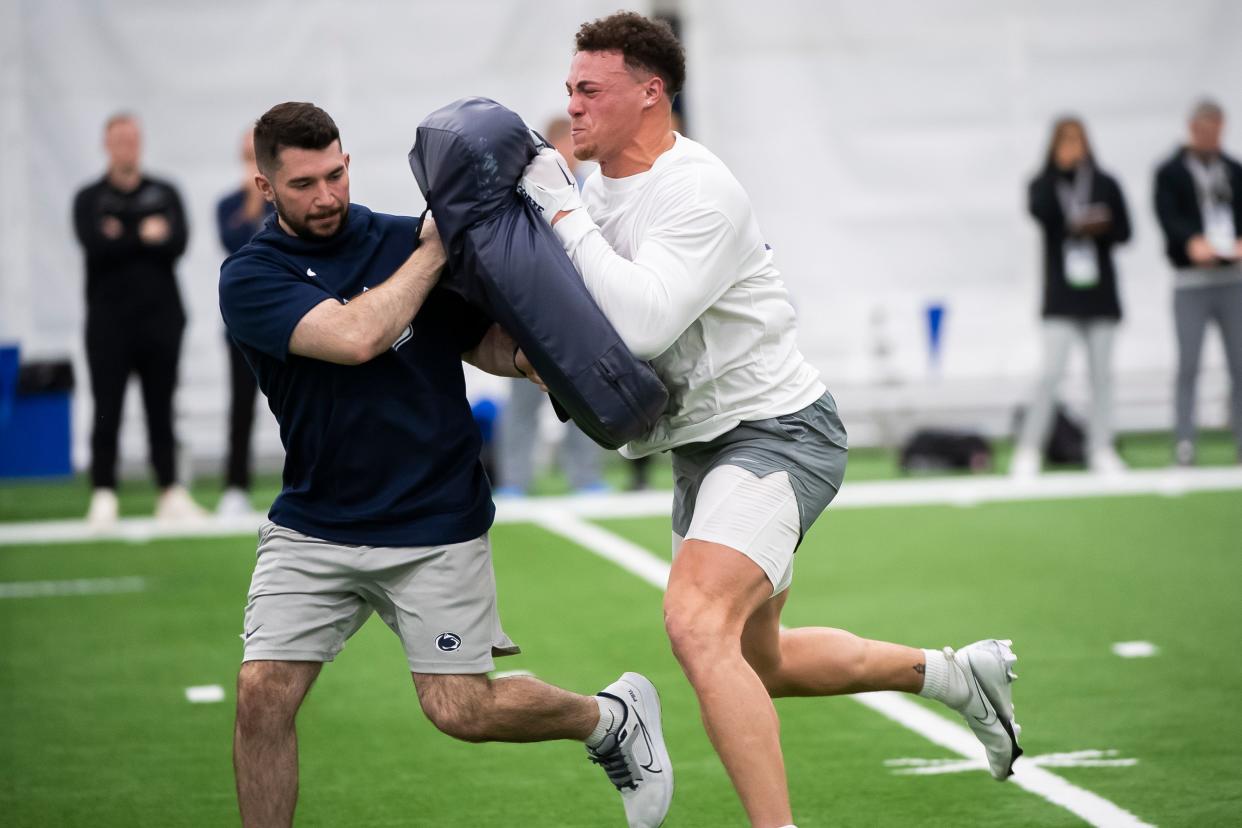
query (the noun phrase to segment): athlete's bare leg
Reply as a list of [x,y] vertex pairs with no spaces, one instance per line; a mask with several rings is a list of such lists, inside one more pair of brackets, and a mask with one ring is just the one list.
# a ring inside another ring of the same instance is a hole
[[493,680],[484,675],[452,675],[412,673],[422,710],[434,725],[447,735],[469,742],[530,742],[560,739],[584,740],[590,735],[599,719],[599,708],[594,698],[578,695],[530,677],[512,677]]
[[761,828],[779,828],[792,822],[776,712],[762,680],[742,655],[741,636],[747,620],[771,595],[772,586],[765,574],[751,559],[728,547],[695,540],[684,541],[673,563],[664,605],[666,627],[673,650],[698,697],[705,729],[722,761],[754,826]]
[[243,826],[247,828],[284,828],[291,825],[298,795],[298,764],[295,722],[297,712],[307,692],[322,668],[319,662],[249,661],[240,666],[237,687],[237,708],[234,743],[234,763],[239,806]]
[[845,630],[821,627],[808,627],[780,630],[780,615],[789,594],[787,589],[760,606],[747,621],[742,636],[742,653],[759,676],[772,697],[839,695],[880,690],[892,690],[916,693],[922,689],[925,656],[921,649],[861,638]]
[[674,652],[698,697],[705,729],[732,780],[753,827],[778,828],[792,822],[777,716],[770,697],[790,695],[826,695],[884,689],[916,692],[922,687],[924,655],[921,650],[862,639],[840,630],[816,627],[782,632],[778,624],[785,596],[771,597],[772,585],[759,566],[734,548],[692,539],[683,542],[673,563],[665,603],[665,624]]

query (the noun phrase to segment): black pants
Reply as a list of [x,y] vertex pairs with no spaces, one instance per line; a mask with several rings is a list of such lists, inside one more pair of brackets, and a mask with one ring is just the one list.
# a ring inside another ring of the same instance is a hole
[[242,352],[232,340],[226,336],[229,349],[231,385],[228,443],[228,449],[225,472],[225,486],[249,490],[251,479],[250,449],[257,384],[255,377]]
[[125,392],[130,375],[136,373],[140,380],[147,426],[150,457],[158,485],[163,488],[175,483],[175,441],[173,429],[173,405],[182,336],[185,322],[179,311],[164,318],[134,318],[117,314],[88,311],[86,331],[86,348],[94,406],[92,438],[91,480],[94,488],[115,488],[118,438]]

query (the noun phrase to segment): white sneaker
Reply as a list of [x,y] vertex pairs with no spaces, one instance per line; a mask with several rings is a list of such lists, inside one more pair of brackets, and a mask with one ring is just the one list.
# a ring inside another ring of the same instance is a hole
[[1014,719],[1011,685],[1016,676],[1011,669],[1016,660],[1009,640],[983,640],[964,647],[955,653],[948,646],[944,650],[947,660],[958,669],[965,681],[969,694],[962,706],[956,708],[985,747],[991,772],[997,780],[1003,781],[1013,774],[1013,763],[1024,753],[1017,743],[1021,729]]
[[244,517],[254,513],[247,491],[237,487],[229,487],[222,494],[216,509],[216,514],[222,518]]
[[119,511],[118,499],[114,490],[109,488],[97,488],[93,491],[87,515],[85,519],[92,528],[101,529],[115,525],[118,519]]
[[1115,450],[1110,447],[1093,452],[1089,459],[1089,470],[1095,474],[1116,475],[1124,473],[1128,468],[1125,462]]
[[612,783],[621,794],[628,824],[632,828],[657,828],[663,823],[669,809],[673,793],[673,771],[662,734],[659,696],[653,684],[641,674],[627,672],[597,695],[620,701],[624,709],[624,716],[618,726],[608,733],[597,748],[587,748],[588,757],[594,763],[602,766]]
[[205,519],[208,513],[198,504],[194,501],[185,487],[179,484],[175,484],[165,489],[158,497],[155,512],[155,518],[160,521],[177,522],[196,521]]
[[1181,467],[1190,467],[1195,465],[1196,457],[1196,449],[1193,441],[1187,440],[1181,440],[1176,443],[1175,448],[1175,464]]
[[1038,450],[1030,448],[1020,447],[1015,449],[1009,467],[1010,476],[1017,479],[1030,479],[1035,477],[1040,473],[1041,465],[1041,459]]

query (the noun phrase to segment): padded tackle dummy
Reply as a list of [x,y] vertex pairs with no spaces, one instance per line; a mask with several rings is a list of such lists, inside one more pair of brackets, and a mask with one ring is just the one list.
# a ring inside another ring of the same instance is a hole
[[614,449],[649,432],[668,404],[668,393],[649,364],[634,357],[593,300],[551,228],[515,191],[523,171],[536,151],[535,141],[520,116],[486,98],[465,98],[433,112],[419,125],[408,163],[434,217],[449,258],[440,285],[465,297],[512,335],[547,386],[561,420],[570,417],[588,436],[605,448]]

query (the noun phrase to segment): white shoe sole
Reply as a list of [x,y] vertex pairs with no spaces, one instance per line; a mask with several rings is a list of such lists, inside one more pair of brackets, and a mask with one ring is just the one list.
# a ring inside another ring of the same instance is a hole
[[1023,753],[1018,741],[1021,730],[1014,717],[1011,685],[1016,676],[1011,669],[1018,659],[1012,650],[1011,640],[991,640],[972,645],[964,650],[977,686],[995,713],[999,724],[1007,735],[1009,744],[1009,755],[999,768],[989,759],[989,766],[994,777],[1002,782],[1013,774],[1013,764]]

